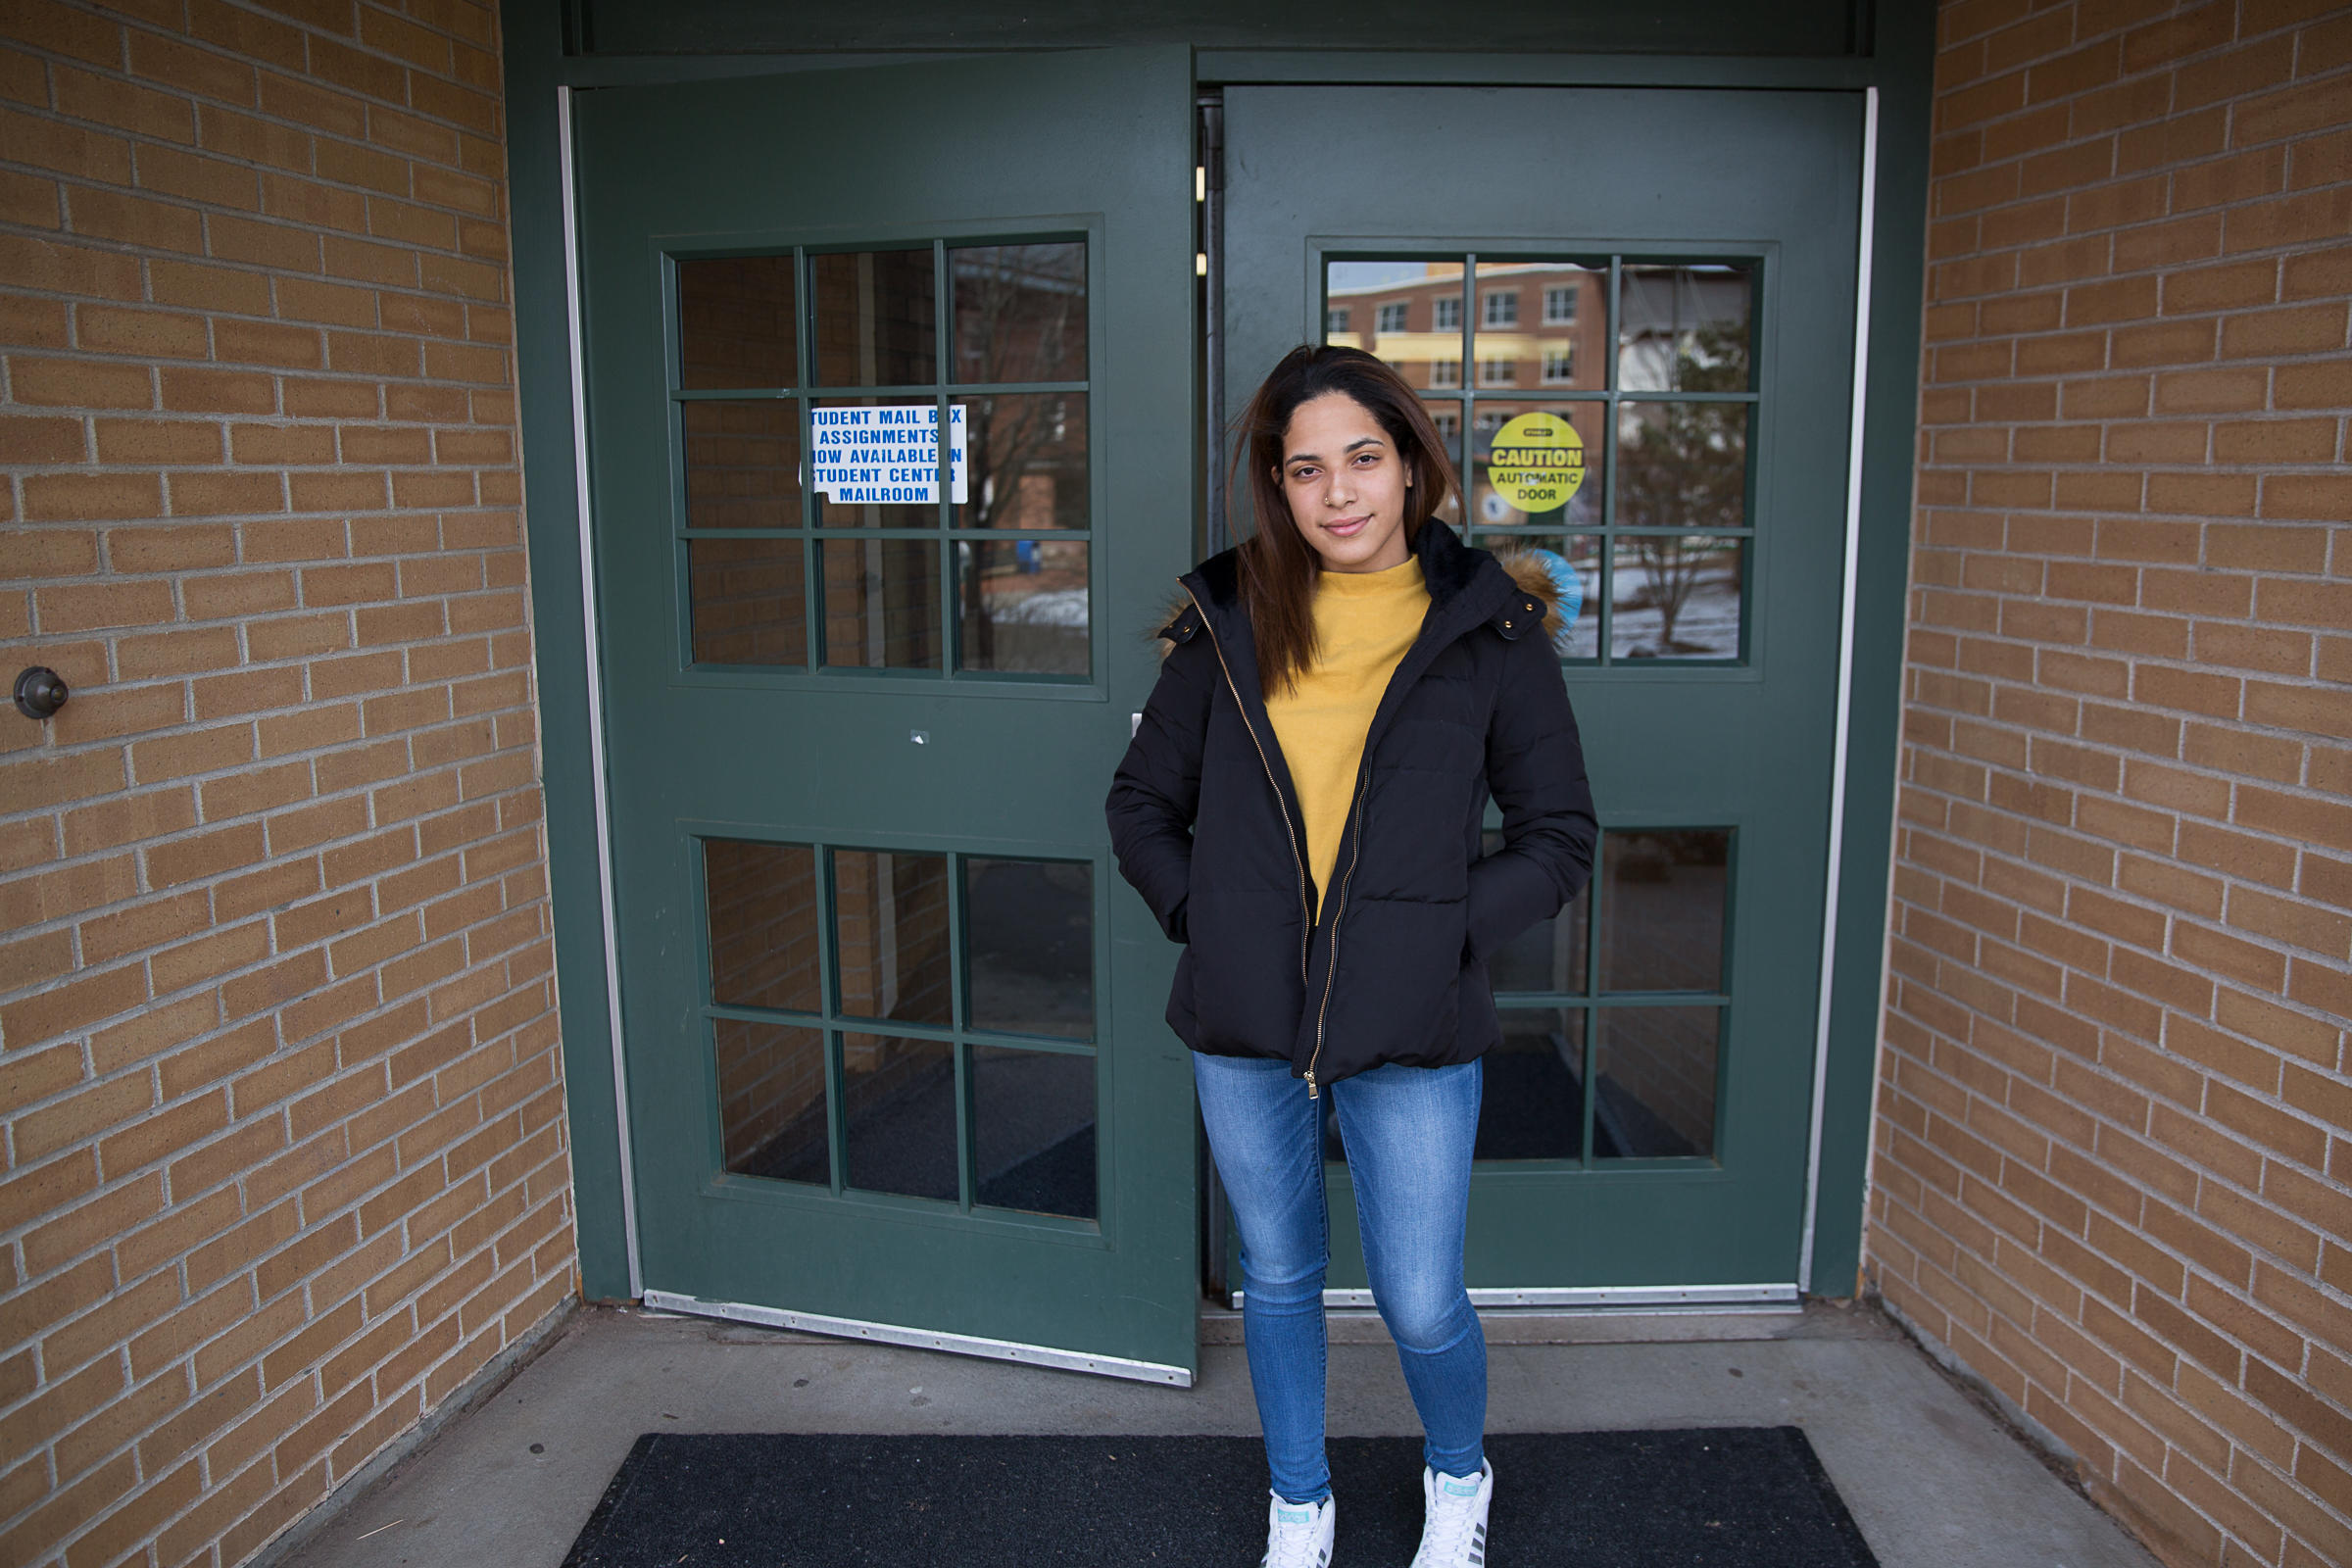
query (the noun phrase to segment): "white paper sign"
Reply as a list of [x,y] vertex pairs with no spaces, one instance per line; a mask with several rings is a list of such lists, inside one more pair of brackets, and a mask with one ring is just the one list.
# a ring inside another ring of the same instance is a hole
[[[939,457],[937,440],[938,405],[926,403],[811,410],[810,474],[813,487],[836,503],[937,504]],[[965,406],[950,404],[949,409],[952,500],[959,504],[967,501]]]

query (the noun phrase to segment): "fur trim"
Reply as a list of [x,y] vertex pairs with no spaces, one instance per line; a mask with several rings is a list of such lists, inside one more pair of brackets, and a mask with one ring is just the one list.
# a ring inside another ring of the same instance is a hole
[[1545,560],[1537,551],[1514,545],[1495,553],[1495,559],[1509,573],[1520,590],[1543,606],[1543,628],[1547,636],[1555,636],[1564,629],[1559,607],[1560,591]]
[[1156,640],[1158,657],[1164,661],[1177,645],[1173,639],[1162,635],[1164,630],[1195,606],[1195,601],[1189,591],[1180,588],[1157,616],[1142,631],[1145,638]]

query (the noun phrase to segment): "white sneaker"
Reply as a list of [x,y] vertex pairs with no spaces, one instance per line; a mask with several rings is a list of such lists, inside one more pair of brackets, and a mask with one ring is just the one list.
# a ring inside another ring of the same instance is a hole
[[1336,1497],[1328,1496],[1315,1504],[1293,1504],[1270,1491],[1268,1541],[1259,1568],[1327,1568],[1331,1560],[1336,1521]]
[[1456,1477],[1438,1473],[1424,1465],[1425,1526],[1411,1568],[1483,1568],[1486,1551],[1486,1534],[1494,1478],[1490,1459],[1477,1477]]

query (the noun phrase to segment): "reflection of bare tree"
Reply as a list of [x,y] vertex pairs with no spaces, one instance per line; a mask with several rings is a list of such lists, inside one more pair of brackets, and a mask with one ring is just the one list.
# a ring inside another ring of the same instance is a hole
[[[1740,525],[1744,519],[1747,404],[1673,402],[1643,405],[1642,417],[1620,437],[1616,520],[1624,527],[1673,529],[1676,533],[1637,535],[1628,540],[1645,575],[1647,590],[1638,601],[1619,600],[1627,608],[1656,608],[1661,615],[1658,653],[1702,652],[1675,641],[1675,619],[1702,579],[1728,556],[1737,560],[1738,538],[1693,536],[1680,530]],[[1745,329],[1708,325],[1691,332],[1678,349],[1676,384],[1685,391],[1743,391],[1749,385]]]
[[[993,383],[1083,379],[1086,339],[1085,247],[1080,243],[960,248],[953,251],[957,380]],[[971,425],[967,439],[969,503],[959,525],[978,528],[1054,526],[1056,518],[1028,516],[1040,499],[1028,480],[1059,454],[1067,436],[1074,394],[1008,394],[968,398]],[[981,572],[969,568],[962,573],[962,617],[975,642],[966,655],[983,667],[995,667],[995,627],[982,603]]]
[[[1660,619],[1657,654],[1721,653],[1708,645],[1679,641],[1675,635],[1676,620],[1689,599],[1709,573],[1721,569],[1727,559],[1735,561],[1738,541],[1715,536],[1640,536],[1628,541],[1642,571],[1645,587],[1641,593],[1620,596],[1616,602],[1619,610],[1657,609]],[[1638,656],[1646,651],[1638,648],[1631,651]]]

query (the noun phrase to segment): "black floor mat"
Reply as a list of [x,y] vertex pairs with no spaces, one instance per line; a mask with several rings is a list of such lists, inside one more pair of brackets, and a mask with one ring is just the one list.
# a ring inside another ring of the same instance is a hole
[[[650,1434],[640,1438],[575,1543],[564,1568],[900,1568],[912,1563],[1000,1568],[1046,1563],[1247,1568],[1263,1552],[1267,1494],[1262,1446],[1254,1437],[999,1437]],[[1870,1568],[1877,1564],[1799,1428],[1791,1426],[1491,1436],[1486,1443],[1497,1483],[1489,1533],[1492,1568]],[[1328,1446],[1340,1512],[1334,1568],[1402,1568],[1420,1535],[1418,1438],[1341,1439]]]

